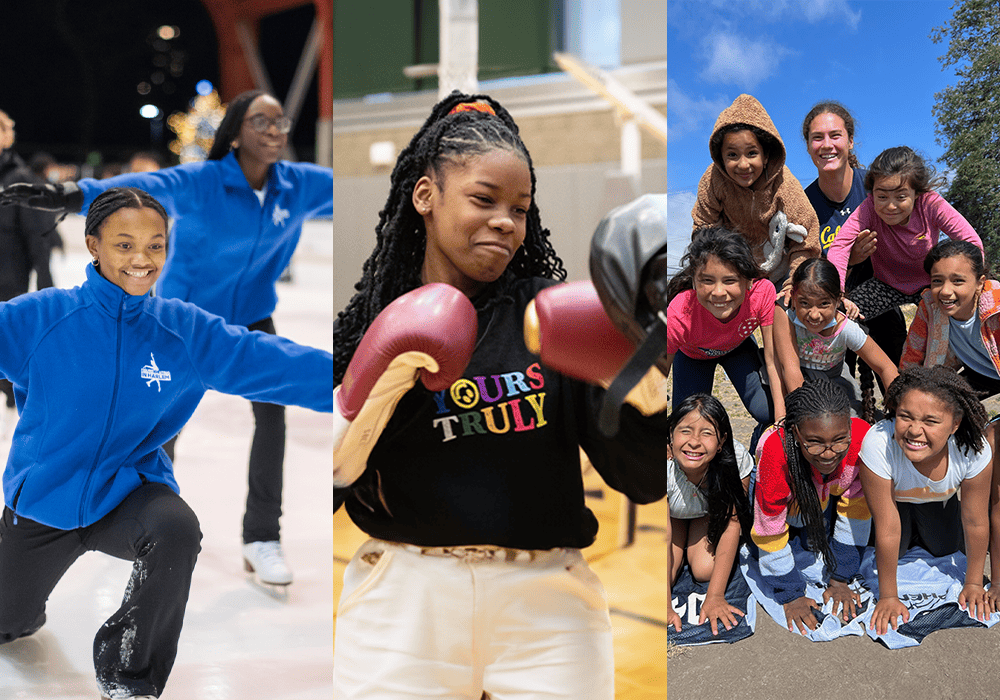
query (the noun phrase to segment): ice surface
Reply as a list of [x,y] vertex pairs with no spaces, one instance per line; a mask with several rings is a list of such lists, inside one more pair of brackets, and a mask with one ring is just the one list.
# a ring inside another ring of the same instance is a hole
[[[246,468],[253,422],[249,401],[209,391],[177,442],[175,468],[182,496],[199,516],[204,536],[187,609],[176,663],[161,700],[307,700],[332,698],[332,429],[331,416],[293,407],[288,408],[282,528],[282,545],[295,577],[285,601],[248,582],[242,566],[240,529],[246,491]],[[133,564],[91,552],[76,562],[56,587],[48,603],[46,625],[33,636],[0,646],[0,698],[92,700],[98,697],[92,661],[93,638],[99,626],[119,607]],[[332,223],[317,221],[307,223],[293,265],[293,282],[279,284],[279,304],[273,318],[279,333],[296,341],[329,350],[332,344]],[[57,286],[72,287],[82,282],[89,258],[83,246],[83,217],[70,217],[59,227],[66,242],[66,254],[54,253],[53,273]],[[10,432],[0,442],[0,458],[6,461]]]

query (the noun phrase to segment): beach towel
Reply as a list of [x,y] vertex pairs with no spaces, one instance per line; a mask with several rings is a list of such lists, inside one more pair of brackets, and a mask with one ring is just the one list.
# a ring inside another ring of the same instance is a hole
[[[813,610],[818,623],[816,630],[807,631],[804,637],[815,642],[828,641],[844,636],[860,636],[864,634],[864,626],[870,617],[870,611],[874,606],[872,593],[866,588],[864,579],[856,578],[850,583],[851,588],[860,594],[862,601],[859,614],[847,623],[832,613],[833,601],[824,604],[823,597],[829,573],[821,557],[803,547],[799,537],[791,537],[789,542],[795,561],[796,568],[801,571],[806,582],[806,595],[820,604],[820,610]],[[741,569],[753,595],[765,611],[777,624],[787,629],[788,625],[783,606],[775,600],[774,591],[760,571],[758,558],[748,545],[744,544],[740,552]],[[795,625],[794,634],[801,634]]]
[[[895,630],[889,628],[886,634],[880,636],[867,627],[874,609],[865,613],[865,630],[868,636],[891,649],[896,649],[919,645],[928,634],[940,629],[969,627],[988,628],[1000,621],[1000,613],[994,613],[985,623],[975,619],[966,611],[959,608],[958,596],[962,589],[966,572],[966,557],[961,551],[945,557],[934,557],[920,547],[913,547],[899,561],[897,572],[898,597],[910,610],[910,620]],[[877,600],[878,588],[875,564],[874,548],[868,547],[862,560],[861,571]]]
[[709,621],[699,625],[698,620],[709,582],[694,581],[686,562],[682,568],[678,581],[671,589],[673,608],[682,619],[682,630],[678,634],[672,626],[668,627],[668,641],[680,645],[702,645],[721,642],[732,643],[743,639],[753,634],[756,622],[756,601],[739,568],[735,563],[725,592],[727,602],[746,613],[745,616],[736,616],[737,624],[727,631],[722,624],[718,625],[718,636],[713,636]]

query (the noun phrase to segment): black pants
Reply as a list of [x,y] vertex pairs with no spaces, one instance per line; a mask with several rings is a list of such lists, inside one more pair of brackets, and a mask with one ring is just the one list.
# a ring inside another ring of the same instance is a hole
[[948,501],[920,503],[896,502],[900,520],[900,539],[899,554],[900,558],[912,546],[920,546],[935,557],[950,555],[958,551],[965,551],[964,535],[959,498],[954,494]]
[[[283,463],[285,447],[285,406],[260,402],[251,402],[255,425],[249,458],[248,477],[248,492],[243,523],[243,543],[279,540],[283,481]],[[272,319],[268,318],[248,326],[249,330],[277,334]],[[176,436],[163,447],[173,462]]]
[[51,591],[77,558],[88,551],[98,551],[135,563],[120,607],[99,629],[94,640],[94,660],[98,686],[105,696],[123,692],[160,696],[174,662],[194,567],[200,550],[201,532],[196,515],[172,489],[161,484],[143,484],[110,513],[90,526],[73,530],[59,530],[13,514],[7,507],[0,522],[0,643],[10,641],[37,627]]

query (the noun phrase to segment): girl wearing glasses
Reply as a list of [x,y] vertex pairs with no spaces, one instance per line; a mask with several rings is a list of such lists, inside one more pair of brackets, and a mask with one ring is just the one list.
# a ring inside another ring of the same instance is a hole
[[[861,598],[847,585],[858,573],[864,548],[869,540],[871,518],[859,477],[859,451],[870,426],[863,420],[851,417],[849,400],[840,387],[823,378],[805,383],[787,396],[785,421],[763,443],[752,497],[754,514],[751,538],[758,548],[760,572],[774,590],[775,600],[783,606],[789,630],[805,634],[819,624],[811,609],[821,607],[819,603],[806,595],[806,581],[796,566],[790,543],[795,537],[806,548],[823,556],[828,583],[822,602],[833,601],[832,613],[847,622],[856,615]],[[829,525],[831,517],[835,521],[831,532]]]
[[[277,302],[276,283],[288,265],[300,237],[303,222],[311,218],[332,216],[332,170],[312,164],[282,161],[291,125],[278,100],[260,90],[243,92],[229,103],[206,161],[183,164],[153,172],[126,174],[102,180],[88,179],[62,185],[19,186],[18,193],[29,206],[62,211],[85,211],[99,194],[113,187],[136,187],[158,199],[173,220],[166,265],[157,285],[157,295],[187,301],[223,318],[228,323],[275,334],[272,315]],[[293,580],[280,546],[279,529],[285,437],[284,406],[252,401],[256,426],[249,458],[249,488],[243,526],[244,566],[266,584],[287,585]],[[163,447],[173,459],[173,440]]]

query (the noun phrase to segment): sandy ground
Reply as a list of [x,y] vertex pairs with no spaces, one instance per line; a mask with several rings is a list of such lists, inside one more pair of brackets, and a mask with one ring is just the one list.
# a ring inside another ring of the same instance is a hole
[[[182,495],[199,517],[204,537],[194,576],[176,663],[161,700],[329,700],[332,696],[332,580],[330,527],[332,416],[292,407],[286,413],[287,432],[282,542],[295,579],[283,597],[253,584],[242,571],[240,526],[246,492],[246,467],[252,428],[251,408],[245,399],[208,392],[177,443],[175,468]],[[35,635],[0,646],[0,699],[96,700],[99,695],[94,678],[92,655],[93,637],[100,624],[120,605],[132,563],[89,552],[73,565],[49,597],[47,624]],[[279,332],[295,341],[330,350],[332,342],[332,239],[329,221],[308,223],[293,264],[294,282],[279,285],[279,305],[274,317]],[[68,247],[65,257],[56,254],[52,270],[58,286],[80,284],[88,257],[83,248],[82,217],[71,217],[60,226]],[[11,438],[0,439],[0,457],[5,461]]]
[[[813,700],[842,700],[849,698],[880,700],[976,700],[1000,697],[1000,628],[942,630],[929,635],[920,646],[892,651],[866,637],[850,637],[823,643],[811,642],[776,624],[758,604],[756,630],[753,636],[731,645],[719,644],[698,647],[672,648],[668,665],[668,693],[670,700],[718,700],[806,698]],[[721,373],[717,375],[714,392],[728,407],[737,439],[747,441],[754,426],[732,387]],[[985,403],[991,417],[1000,411],[1000,402],[995,397]]]

